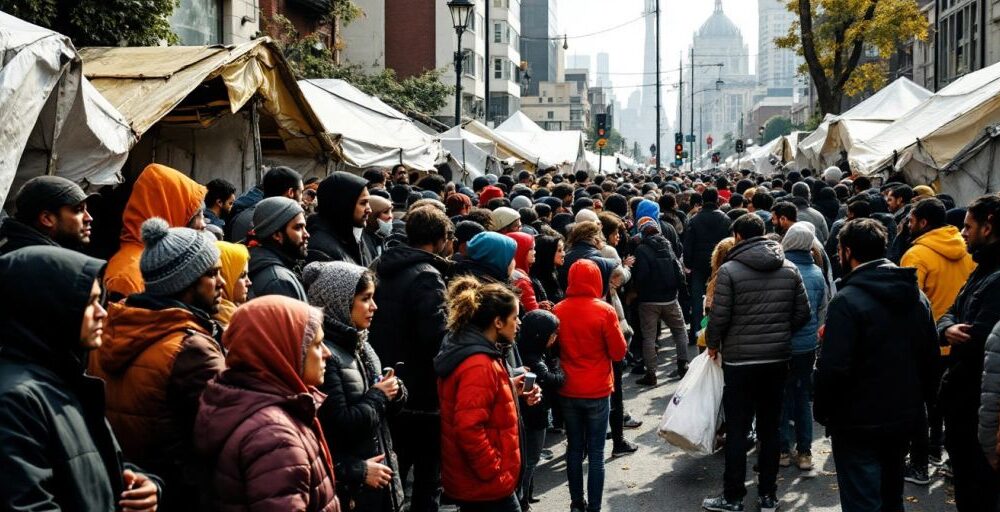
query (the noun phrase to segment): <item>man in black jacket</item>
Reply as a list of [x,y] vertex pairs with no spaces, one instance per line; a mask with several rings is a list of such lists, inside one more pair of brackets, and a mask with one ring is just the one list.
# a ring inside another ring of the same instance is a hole
[[306,254],[310,236],[306,228],[306,223],[303,210],[298,202],[284,197],[269,197],[256,204],[254,211],[254,228],[252,232],[256,243],[249,251],[250,255],[248,270],[248,276],[253,284],[250,291],[250,299],[267,295],[281,295],[307,302],[306,293],[301,281],[299,268]]
[[81,249],[90,243],[92,217],[87,210],[87,202],[90,197],[77,185],[71,181],[57,176],[40,176],[29,180],[21,187],[15,200],[16,210],[14,217],[3,219],[0,223],[0,256],[23,247],[40,245],[59,246],[75,250]]
[[363,230],[371,213],[367,180],[347,172],[338,171],[325,178],[319,185],[317,193],[317,213],[309,217],[307,228],[312,236],[306,260],[308,264],[315,261],[345,261],[366,267],[370,265],[373,259],[373,251],[362,238]]
[[887,235],[883,225],[872,219],[856,219],[846,223],[839,233],[839,258],[847,274],[837,283],[838,293],[829,304],[822,342],[815,373],[815,419],[826,426],[832,442],[842,506],[844,511],[903,510],[902,498],[905,462],[911,432],[924,422],[924,402],[936,388],[931,368],[938,353],[934,323],[929,302],[919,289],[915,269],[898,267],[886,259]]
[[714,188],[706,188],[702,194],[703,205],[700,211],[690,218],[684,237],[683,247],[684,251],[683,259],[686,270],[690,275],[691,299],[691,315],[690,320],[692,328],[689,332],[689,343],[694,344],[697,330],[701,327],[705,293],[708,279],[711,274],[711,255],[718,242],[730,235],[731,222],[728,216],[718,209],[718,191]]
[[729,253],[726,262],[718,269],[713,305],[707,329],[708,352],[713,359],[721,352],[725,383],[723,402],[726,420],[724,490],[723,495],[703,501],[703,508],[713,511],[742,511],[745,493],[746,438],[754,416],[760,445],[758,463],[760,473],[758,490],[760,510],[773,512],[777,509],[776,482],[779,460],[779,427],[782,401],[791,352],[791,336],[808,322],[811,314],[807,295],[801,276],[793,263],[785,259],[780,244],[764,237],[764,223],[758,215],[747,213],[733,222],[733,233],[736,243]]
[[3,348],[0,352],[0,467],[4,468],[0,484],[0,501],[7,510],[152,510],[157,506],[162,482],[123,464],[120,449],[104,415],[104,383],[83,373],[89,352],[102,344],[103,321],[107,314],[101,305],[100,275],[106,263],[57,247],[28,247],[0,257],[0,328],[4,334]]
[[683,313],[678,302],[678,291],[685,286],[684,274],[668,240],[659,231],[660,223],[654,219],[639,225],[640,242],[635,251],[635,264],[632,271],[637,295],[639,317],[642,334],[642,350],[646,374],[636,382],[640,385],[655,386],[657,382],[656,369],[657,365],[656,342],[658,327],[661,320],[667,324],[677,352],[676,370],[668,375],[668,379],[682,378],[686,372],[688,360],[687,347],[688,337]]
[[451,223],[444,213],[430,205],[410,211],[405,219],[408,244],[389,248],[372,264],[379,280],[374,299],[379,308],[370,328],[368,340],[385,365],[396,366],[396,375],[406,383],[409,393],[407,405],[400,414],[389,421],[393,445],[399,458],[400,476],[404,482],[412,467],[414,479],[410,510],[414,512],[438,511],[441,491],[440,425],[436,375],[432,364],[447,331],[445,300],[446,289],[443,276],[449,274],[449,262],[438,255],[444,252],[454,233]]
[[968,207],[962,232],[969,250],[978,266],[970,276],[950,309],[936,324],[941,344],[951,346],[952,364],[943,377],[940,396],[945,422],[945,446],[951,460],[954,473],[956,505],[959,511],[991,510],[998,497],[997,474],[989,465],[977,442],[978,415],[986,338],[1000,318],[1000,195],[990,194],[977,199]]

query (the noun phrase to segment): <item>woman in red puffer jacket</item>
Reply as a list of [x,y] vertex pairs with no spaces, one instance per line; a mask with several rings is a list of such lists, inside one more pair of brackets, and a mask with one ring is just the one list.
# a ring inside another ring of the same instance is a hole
[[[442,482],[446,494],[458,502],[461,510],[519,512],[520,508],[515,493],[521,470],[521,455],[516,397],[522,393],[523,375],[512,381],[504,362],[504,353],[513,344],[518,324],[518,298],[506,286],[499,284],[481,284],[472,277],[461,277],[454,281],[448,290],[449,316],[449,331],[434,362],[438,378],[442,436]],[[527,402],[533,405],[540,400],[539,387],[527,396]]]

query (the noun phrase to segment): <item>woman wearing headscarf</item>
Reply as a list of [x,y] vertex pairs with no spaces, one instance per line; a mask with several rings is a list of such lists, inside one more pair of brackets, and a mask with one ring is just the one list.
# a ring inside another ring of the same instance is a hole
[[304,270],[303,276],[310,303],[323,309],[325,344],[332,354],[327,363],[324,381],[320,390],[328,395],[318,414],[323,430],[338,437],[332,448],[338,496],[348,509],[369,512],[399,512],[403,499],[403,488],[398,476],[398,466],[392,446],[387,417],[398,413],[406,401],[406,394],[393,370],[384,375],[381,362],[367,339],[369,327],[377,307],[374,301],[375,278],[371,271],[347,262],[310,263]]
[[271,295],[254,299],[237,309],[224,336],[224,343],[228,348],[225,371],[209,383],[202,395],[194,430],[195,447],[210,464],[209,496],[212,510],[295,511],[339,512],[332,459],[316,413],[326,397],[315,388],[324,382],[325,361],[332,354],[323,342],[322,312],[300,301],[283,296]]
[[231,318],[237,307],[246,302],[251,283],[248,273],[249,253],[245,245],[219,241],[216,245],[220,252],[221,275],[224,280],[224,284],[217,313],[213,317],[223,328],[227,327]]

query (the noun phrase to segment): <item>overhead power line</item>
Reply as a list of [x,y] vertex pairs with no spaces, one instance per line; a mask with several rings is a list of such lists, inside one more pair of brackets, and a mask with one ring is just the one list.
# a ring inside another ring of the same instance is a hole
[[565,35],[549,37],[542,37],[520,36],[520,40],[537,41],[561,41],[565,39],[576,39],[590,37],[613,31],[624,27],[641,20],[642,20],[654,13],[646,13],[638,17],[630,20],[618,25],[590,33],[574,35]]

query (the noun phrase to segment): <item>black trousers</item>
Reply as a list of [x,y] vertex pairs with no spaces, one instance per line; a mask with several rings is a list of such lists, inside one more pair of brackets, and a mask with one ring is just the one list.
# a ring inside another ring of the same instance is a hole
[[997,474],[989,465],[978,441],[978,396],[960,397],[958,393],[945,392],[942,396],[942,402],[945,424],[945,446],[952,465],[956,507],[959,512],[984,511],[994,510],[998,497]]
[[851,435],[834,433],[832,437],[833,454],[837,475],[842,511],[847,512],[903,512],[904,467],[908,441],[904,435]]
[[511,496],[503,499],[485,502],[463,502],[459,503],[459,508],[460,512],[521,512],[520,504],[515,496]]
[[437,512],[440,506],[441,486],[441,468],[440,417],[435,414],[418,414],[404,411],[390,421],[390,429],[399,464],[400,479],[405,484],[409,472],[413,470],[413,482],[409,512]]
[[611,396],[610,409],[610,429],[612,434],[612,438],[615,444],[621,443],[624,439],[624,412],[622,383],[624,363],[620,361],[613,363],[614,385],[614,389]]
[[726,423],[724,494],[728,501],[742,501],[746,493],[745,483],[746,477],[747,448],[746,443],[753,419],[756,415],[756,432],[761,445],[758,453],[759,481],[758,495],[776,495],[776,483],[779,461],[779,429],[784,389],[790,363],[786,362],[745,365],[722,364],[725,383],[723,401]]

